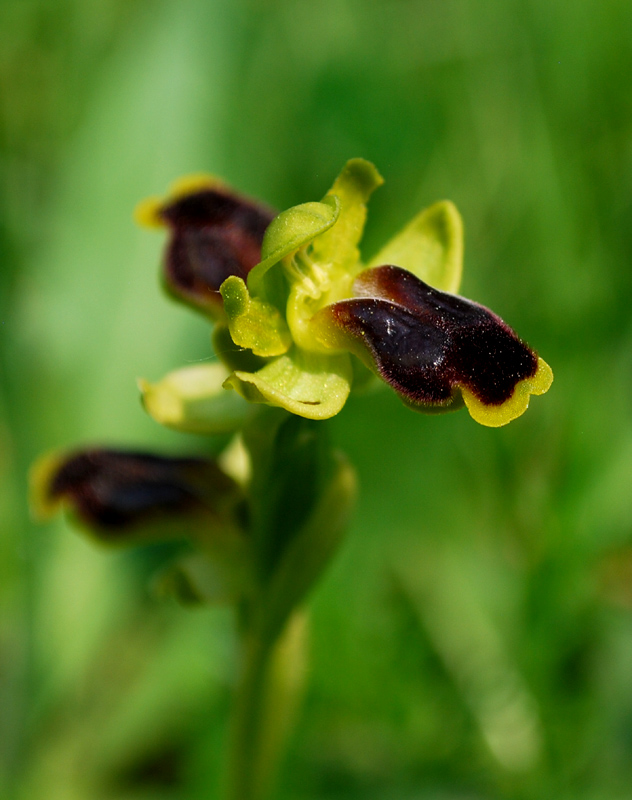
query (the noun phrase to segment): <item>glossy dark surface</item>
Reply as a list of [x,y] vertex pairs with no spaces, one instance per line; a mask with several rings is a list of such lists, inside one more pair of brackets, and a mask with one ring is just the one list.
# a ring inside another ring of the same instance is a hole
[[234,275],[245,278],[252,267],[259,262],[263,235],[274,215],[269,209],[223,190],[209,188],[180,198],[162,208],[160,215],[173,231],[165,257],[165,280],[170,292],[204,310],[222,304],[218,291],[225,278]]
[[448,405],[457,386],[468,387],[484,404],[497,405],[509,399],[517,382],[534,374],[537,368],[537,357],[500,318],[487,309],[458,296],[436,290],[405,270],[391,266],[383,266],[363,272],[355,282],[355,291],[363,296],[334,304],[330,312],[334,321],[367,350],[379,374],[413,404]]

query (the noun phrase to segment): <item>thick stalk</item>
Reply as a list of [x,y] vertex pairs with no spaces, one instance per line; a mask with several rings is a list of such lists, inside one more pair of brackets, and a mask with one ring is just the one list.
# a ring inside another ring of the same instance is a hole
[[242,642],[243,661],[241,678],[236,688],[230,730],[227,800],[264,800],[270,790],[296,710],[304,675],[306,618],[303,612],[295,612],[279,638],[273,642],[266,642],[249,631],[245,633]]

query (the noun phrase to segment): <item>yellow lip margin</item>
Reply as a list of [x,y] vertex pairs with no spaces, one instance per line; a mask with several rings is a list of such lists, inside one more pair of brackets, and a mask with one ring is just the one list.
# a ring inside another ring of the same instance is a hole
[[460,386],[464,401],[472,418],[480,424],[490,427],[502,427],[523,414],[528,409],[530,395],[540,395],[547,392],[553,382],[553,373],[550,367],[542,358],[538,358],[538,366],[534,375],[517,383],[510,398],[500,405],[487,405],[482,402],[468,389]]
[[216,189],[226,188],[226,184],[218,178],[209,174],[199,173],[182,177],[171,184],[168,194],[164,197],[151,196],[139,202],[134,211],[134,220],[139,226],[152,229],[161,228],[166,226],[161,214],[163,208],[190,194],[207,189]]

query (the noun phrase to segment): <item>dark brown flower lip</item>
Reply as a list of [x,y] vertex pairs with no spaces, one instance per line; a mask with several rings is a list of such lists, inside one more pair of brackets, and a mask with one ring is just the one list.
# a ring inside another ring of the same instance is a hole
[[46,485],[40,488],[48,505],[65,502],[88,527],[113,534],[125,532],[164,517],[174,517],[192,512],[216,513],[219,499],[234,492],[235,484],[214,462],[200,458],[174,458],[159,456],[143,452],[116,450],[104,448],[92,448],[71,453],[57,461],[53,470],[46,478]]
[[409,404],[424,406],[449,406],[460,389],[467,389],[486,406],[499,406],[509,399],[520,381],[534,376],[538,368],[538,356],[493,312],[464,298],[434,289],[409,272],[395,266],[385,265],[364,271],[355,281],[354,290],[360,296],[333,304],[328,310],[331,319],[352,341],[353,350],[363,357]]
[[209,179],[208,186],[196,184],[194,190],[180,192],[163,202],[150,200],[138,216],[140,221],[151,225],[162,224],[170,229],[170,237],[164,259],[163,281],[168,291],[176,298],[206,313],[216,316],[222,304],[219,288],[226,278],[232,275],[245,279],[250,271],[261,259],[261,247],[265,231],[276,213],[262,204],[240,195]]

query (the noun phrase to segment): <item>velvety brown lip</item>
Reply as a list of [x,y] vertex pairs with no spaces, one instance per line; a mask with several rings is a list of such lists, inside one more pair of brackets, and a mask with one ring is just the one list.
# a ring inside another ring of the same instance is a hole
[[223,189],[208,188],[178,198],[160,209],[160,218],[168,225],[172,232],[165,259],[165,284],[173,294],[198,308],[208,311],[222,304],[218,288],[228,276],[235,275],[245,279],[248,273],[260,260],[263,236],[275,213],[269,209]]
[[367,354],[380,375],[411,403],[423,405],[449,405],[456,387],[466,387],[485,405],[499,405],[510,398],[517,383],[534,375],[537,369],[537,357],[499,317],[484,307],[460,297],[434,289],[406,270],[387,265],[362,272],[353,287],[361,296],[332,305],[329,312],[334,323],[345,331]]
[[179,514],[195,507],[209,508],[209,486],[218,494],[231,491],[234,483],[213,462],[196,458],[168,458],[142,453],[94,448],[78,452],[69,456],[60,466],[49,482],[48,495],[51,500],[68,499],[80,518],[89,525],[112,532],[125,530],[159,516]]

